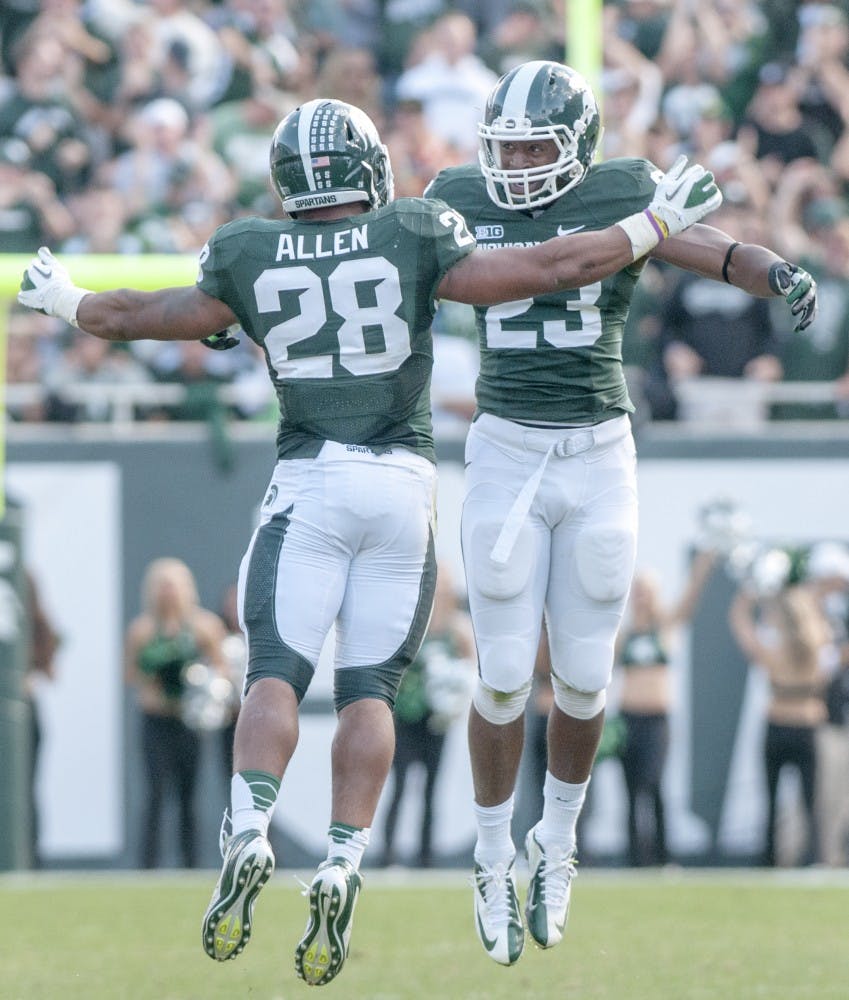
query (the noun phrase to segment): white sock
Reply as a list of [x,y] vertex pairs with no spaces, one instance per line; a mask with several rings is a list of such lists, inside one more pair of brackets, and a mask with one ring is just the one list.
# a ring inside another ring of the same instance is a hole
[[350,862],[355,869],[359,869],[365,850],[369,844],[370,836],[370,828],[358,828],[335,822],[330,825],[328,832],[328,859],[335,858],[341,858]]
[[509,865],[515,855],[515,847],[511,835],[511,827],[514,805],[514,797],[512,794],[504,803],[491,807],[484,807],[474,803],[473,807],[476,819],[478,835],[473,858],[480,864],[493,865],[500,862]]
[[267,836],[271,816],[279,789],[279,781],[271,775],[253,771],[235,773],[231,779],[231,819],[233,836],[248,830],[258,830],[263,836]]
[[576,825],[584,802],[589,781],[579,784],[573,784],[561,781],[547,771],[543,788],[544,802],[542,817],[536,828],[536,837],[545,852],[571,853],[576,848]]

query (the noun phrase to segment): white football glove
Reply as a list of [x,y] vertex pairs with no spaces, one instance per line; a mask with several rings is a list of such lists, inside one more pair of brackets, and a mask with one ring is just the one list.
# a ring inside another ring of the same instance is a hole
[[66,269],[53,255],[47,247],[41,247],[25,271],[17,298],[22,305],[49,315],[57,317],[72,325],[77,326],[77,309],[82,298],[92,292],[74,285]]
[[785,262],[779,262],[771,266],[768,275],[768,281],[771,289],[777,294],[783,296],[790,307],[791,314],[798,317],[794,331],[798,332],[806,329],[813,321],[817,314],[817,284],[809,273],[795,265]]
[[681,155],[669,171],[661,175],[651,202],[645,210],[621,220],[618,224],[626,233],[631,243],[634,260],[639,260],[667,237],[677,235],[721,205],[722,195],[711,172],[696,163],[687,168],[687,157]]
[[647,209],[664,226],[666,236],[677,235],[722,205],[723,196],[716,184],[714,175],[699,164],[694,164],[687,168],[687,157],[682,155],[661,178],[657,185],[654,196]]

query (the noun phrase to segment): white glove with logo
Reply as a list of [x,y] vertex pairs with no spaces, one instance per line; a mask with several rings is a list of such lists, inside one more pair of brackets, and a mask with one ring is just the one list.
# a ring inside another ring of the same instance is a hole
[[697,163],[687,167],[687,157],[681,155],[669,171],[660,177],[652,200],[644,211],[630,216],[617,224],[623,228],[630,239],[635,260],[640,259],[667,237],[679,234],[717,208],[722,204],[722,195],[711,172]]
[[53,255],[47,247],[41,247],[25,271],[17,298],[22,305],[49,315],[57,317],[74,326],[78,326],[77,319],[77,309],[83,297],[92,293],[87,289],[83,289],[74,285],[66,269]]
[[677,235],[722,205],[723,196],[716,184],[714,175],[699,164],[694,164],[687,168],[687,157],[682,155],[659,181],[653,198],[646,211],[655,216],[666,229],[666,236]]

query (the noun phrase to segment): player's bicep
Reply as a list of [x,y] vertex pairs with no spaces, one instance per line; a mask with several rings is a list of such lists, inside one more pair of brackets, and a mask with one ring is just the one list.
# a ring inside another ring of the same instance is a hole
[[197,286],[167,289],[162,292],[162,323],[173,331],[172,335],[173,339],[200,339],[224,329],[238,322],[238,318],[227,304],[203,291]]
[[492,251],[475,250],[453,266],[444,276],[437,289],[437,297],[474,305],[488,305],[523,297],[523,290],[529,279],[528,271],[533,269],[527,255],[521,255],[504,250]]

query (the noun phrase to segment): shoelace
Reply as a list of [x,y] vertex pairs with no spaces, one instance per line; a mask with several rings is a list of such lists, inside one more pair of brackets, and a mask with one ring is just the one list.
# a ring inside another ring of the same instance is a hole
[[550,859],[543,857],[540,866],[539,877],[541,902],[556,909],[564,906],[571,881],[577,874],[576,860],[573,854],[561,859]]
[[478,888],[485,900],[489,916],[496,925],[508,922],[515,917],[516,903],[508,867],[500,863],[493,866],[481,866],[481,870],[473,875],[470,881]]

